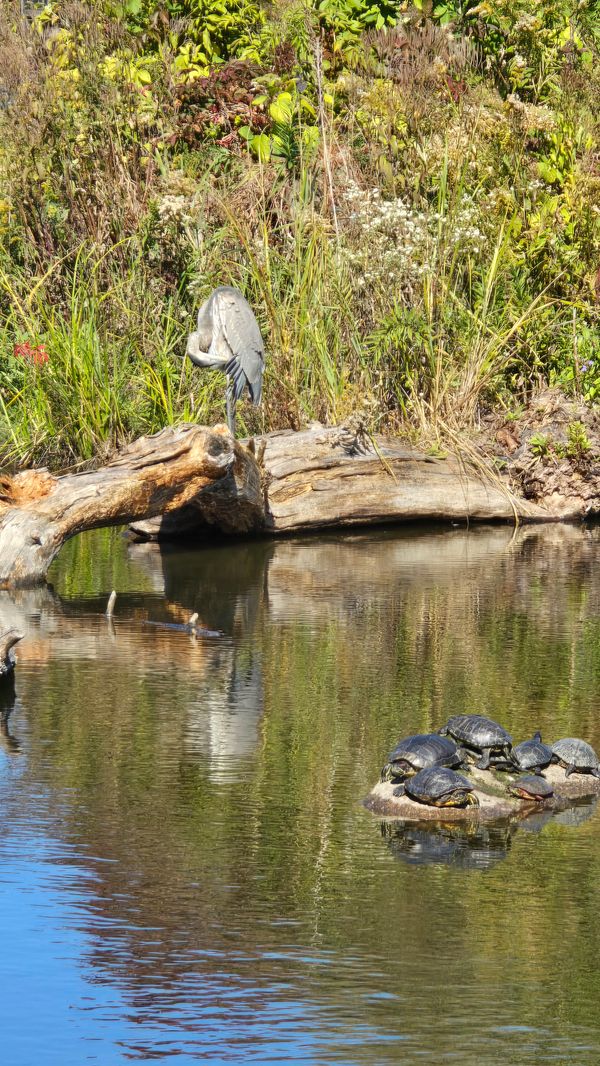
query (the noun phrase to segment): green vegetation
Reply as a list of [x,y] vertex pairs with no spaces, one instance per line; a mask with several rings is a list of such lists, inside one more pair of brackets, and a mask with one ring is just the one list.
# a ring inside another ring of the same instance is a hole
[[[14,4],[0,0],[1,95],[0,206],[0,454],[4,462],[70,465],[111,451],[117,443],[180,418],[209,422],[223,419],[223,387],[217,375],[199,374],[179,359],[198,304],[219,283],[240,287],[256,310],[269,350],[263,409],[240,408],[242,431],[302,425],[309,418],[338,421],[359,409],[372,427],[409,428],[439,447],[475,424],[483,408],[500,402],[510,413],[541,383],[555,384],[591,402],[600,394],[598,329],[600,289],[600,178],[599,174],[600,12],[599,0],[502,0],[394,3],[383,0],[288,0],[273,6],[249,0],[102,0],[92,6],[61,0],[48,4],[31,24],[18,19]],[[574,436],[571,448],[579,459],[586,449]]]

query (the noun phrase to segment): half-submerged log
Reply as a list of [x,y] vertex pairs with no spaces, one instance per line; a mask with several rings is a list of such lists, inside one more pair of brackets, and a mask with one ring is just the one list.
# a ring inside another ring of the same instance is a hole
[[65,541],[75,534],[91,528],[127,523],[183,507],[193,500],[196,511],[205,523],[218,522],[225,496],[227,503],[223,523],[242,531],[261,520],[263,509],[258,468],[250,453],[236,445],[225,426],[209,429],[192,425],[185,425],[142,438],[122,450],[114,461],[97,470],[56,477],[43,470],[26,471],[11,478],[5,477],[0,480],[0,588],[33,584],[44,579],[50,564]]
[[436,807],[414,801],[405,795],[394,796],[395,785],[390,782],[378,782],[363,802],[364,806],[375,814],[383,817],[417,822],[424,821],[482,821],[502,819],[524,819],[541,810],[560,811],[567,809],[572,802],[600,795],[600,779],[588,773],[574,773],[568,776],[562,766],[552,764],[544,770],[543,776],[553,786],[554,795],[543,802],[526,801],[507,794],[506,782],[515,780],[518,775],[503,775],[493,771],[483,771],[471,766],[468,770],[461,769],[461,774],[471,779],[479,806],[455,807]]
[[[23,639],[24,634],[15,629],[11,629],[0,634],[0,682],[4,678],[13,673],[16,663],[15,657],[12,650],[17,643]],[[2,716],[0,711],[0,718]]]
[[533,503],[515,495],[508,480],[464,464],[458,458],[427,455],[390,438],[348,431],[348,427],[327,428],[319,425],[304,431],[275,433],[244,443],[234,441],[225,426],[210,428],[186,425],[141,439],[124,449],[113,462],[98,470],[56,477],[44,470],[26,471],[12,478],[0,479],[0,588],[40,582],[64,541],[78,532],[101,526],[130,523],[137,534],[151,539],[172,539],[182,535],[267,533],[276,534],[417,520],[542,521],[582,517],[600,509],[600,491],[591,499],[564,497]]

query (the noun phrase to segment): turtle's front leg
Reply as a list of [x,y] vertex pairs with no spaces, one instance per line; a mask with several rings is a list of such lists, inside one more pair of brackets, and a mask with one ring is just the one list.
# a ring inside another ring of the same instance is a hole
[[482,750],[482,755],[480,760],[475,764],[480,769],[485,770],[489,769],[490,763],[491,749],[487,748]]

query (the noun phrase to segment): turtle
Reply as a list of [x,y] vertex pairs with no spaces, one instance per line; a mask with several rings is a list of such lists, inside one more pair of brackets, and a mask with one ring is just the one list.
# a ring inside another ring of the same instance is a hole
[[480,753],[481,757],[476,764],[480,769],[489,769],[492,752],[500,755],[511,762],[512,738],[499,724],[484,716],[472,714],[465,714],[449,717],[447,724],[438,731],[442,735],[449,734],[456,740],[468,748]]
[[495,768],[508,770],[529,771],[537,775],[541,775],[543,769],[549,765],[552,760],[552,749],[542,742],[541,734],[538,730],[533,736],[531,740],[524,741],[512,748],[510,761],[502,760],[494,761]]
[[463,807],[468,805],[479,806],[479,802],[473,791],[474,787],[465,777],[446,767],[433,766],[420,771],[413,776],[408,778],[394,790],[394,796],[406,795],[410,798],[424,804],[439,807]]
[[533,775],[520,776],[508,785],[508,792],[512,795],[530,801],[542,801],[551,797],[554,791],[552,786],[542,775]]
[[400,781],[427,767],[436,766],[457,767],[461,765],[461,756],[453,740],[436,734],[426,734],[422,735],[412,735],[401,740],[390,754],[381,772],[380,781]]
[[567,777],[574,772],[589,773],[600,779],[600,762],[593,748],[586,742],[578,738],[568,737],[559,740],[552,745],[553,761],[565,767],[565,773]]

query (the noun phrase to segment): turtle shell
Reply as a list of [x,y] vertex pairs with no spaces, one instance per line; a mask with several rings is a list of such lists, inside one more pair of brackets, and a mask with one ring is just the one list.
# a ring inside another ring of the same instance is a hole
[[405,776],[431,766],[459,766],[461,762],[457,747],[453,740],[436,734],[412,735],[400,741],[394,750],[388,757],[388,763],[394,776]]
[[448,768],[442,767],[431,767],[420,771],[413,777],[407,779],[404,786],[404,791],[410,798],[422,803],[437,806],[462,806],[469,802],[468,797],[474,787],[465,777]]
[[516,745],[512,750],[512,757],[514,762],[518,769],[523,771],[538,768],[542,769],[550,764],[553,753],[551,748],[540,740],[534,738]]
[[586,742],[578,738],[562,738],[552,745],[552,751],[557,761],[566,766],[568,770],[572,769],[582,772],[597,772],[600,764],[594,749]]
[[554,791],[552,785],[543,777],[536,775],[527,775],[516,779],[508,787],[509,793],[524,799],[528,799],[540,801],[550,798]]
[[458,715],[450,717],[443,731],[445,733],[450,733],[455,739],[469,747],[479,750],[486,748],[503,748],[512,743],[512,738],[503,727],[489,718],[479,715]]

